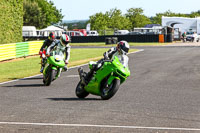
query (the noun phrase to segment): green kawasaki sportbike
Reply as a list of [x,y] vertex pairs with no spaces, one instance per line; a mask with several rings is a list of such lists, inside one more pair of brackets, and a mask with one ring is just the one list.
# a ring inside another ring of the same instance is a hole
[[47,63],[45,65],[43,72],[43,81],[44,85],[49,86],[53,80],[58,79],[56,78],[60,77],[61,72],[65,65],[64,59],[63,61],[64,56],[60,54],[55,51],[53,51],[51,52],[49,57],[47,57]]
[[[130,77],[130,72],[129,68],[122,65],[119,60],[117,56],[115,56],[113,60],[103,60],[102,58],[102,65],[96,72],[91,79],[87,85],[82,82],[82,76],[86,76],[87,73],[82,71],[84,70],[81,67],[79,70],[80,80],[76,88],[76,93],[77,97],[82,98],[84,98],[90,94],[92,94],[100,96],[103,100],[107,100],[114,96],[117,91],[118,91],[120,84],[121,84],[126,80],[129,75]],[[89,68],[92,69],[94,62],[91,61],[89,64]]]

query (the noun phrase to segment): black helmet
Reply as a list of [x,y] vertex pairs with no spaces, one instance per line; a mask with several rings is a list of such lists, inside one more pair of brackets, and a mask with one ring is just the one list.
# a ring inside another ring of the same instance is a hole
[[54,32],[51,32],[48,37],[48,39],[52,41],[55,40],[55,36]]
[[117,48],[121,53],[126,54],[128,53],[130,47],[127,41],[120,41],[119,43],[118,41]]

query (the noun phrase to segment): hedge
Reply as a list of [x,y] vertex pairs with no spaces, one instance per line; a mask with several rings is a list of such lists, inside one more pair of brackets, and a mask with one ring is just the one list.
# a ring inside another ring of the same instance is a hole
[[21,42],[22,40],[22,35],[23,17],[23,0],[0,0],[1,1],[0,4],[0,44],[10,43]]

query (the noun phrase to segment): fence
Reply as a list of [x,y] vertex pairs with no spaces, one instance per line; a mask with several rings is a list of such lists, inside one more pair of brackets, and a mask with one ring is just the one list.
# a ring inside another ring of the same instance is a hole
[[39,50],[41,47],[43,43],[43,41],[32,41],[30,42],[24,42],[8,44],[4,44],[0,45],[0,61],[11,59],[32,55],[38,54]]
[[97,42],[105,42],[106,38],[116,38],[119,40],[117,41],[125,40],[129,42],[159,42],[159,35],[112,35],[108,36],[74,36],[70,37],[72,38],[72,43],[82,43]]
[[[71,36],[71,42],[74,43],[84,43],[101,42],[106,42],[106,39],[109,38],[117,38],[118,41],[125,40],[129,42],[160,42],[160,39],[162,38],[159,38],[160,34],[153,34],[149,35],[147,34],[143,34],[141,35],[114,35],[98,36]],[[48,37],[44,37],[38,36],[40,37],[30,36],[26,36],[28,37],[23,37],[25,41],[30,40],[28,41],[33,40],[44,40]],[[168,35],[163,35],[164,39],[164,42],[171,42],[173,41],[172,34],[166,34]],[[57,39],[61,38],[58,35]]]

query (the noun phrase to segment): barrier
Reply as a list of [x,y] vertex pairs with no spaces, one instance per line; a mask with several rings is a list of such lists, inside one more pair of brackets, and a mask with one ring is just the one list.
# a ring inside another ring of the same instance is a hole
[[165,35],[161,34],[159,36],[159,43],[164,43],[164,36]]
[[29,42],[29,55],[33,55],[38,54],[39,51],[43,43],[43,41],[31,41],[33,42]]
[[4,44],[0,45],[0,61],[11,59],[17,58],[25,56],[34,55],[38,54],[39,50],[41,47],[43,43],[43,41],[33,41],[31,42],[24,42],[8,44]]
[[15,53],[16,49],[16,46],[15,48],[16,44],[3,44],[5,45],[0,45],[0,61],[9,59],[16,58],[16,51]]
[[129,42],[159,42],[159,35],[155,34],[157,35],[117,35],[101,36],[72,36],[71,38],[71,42],[74,43],[85,43],[100,42],[105,42],[107,38],[117,38],[118,41],[125,40]]

